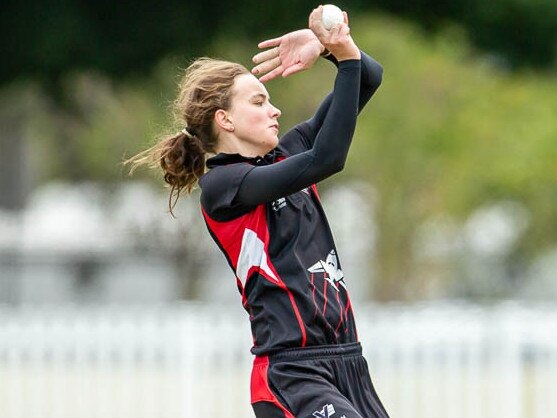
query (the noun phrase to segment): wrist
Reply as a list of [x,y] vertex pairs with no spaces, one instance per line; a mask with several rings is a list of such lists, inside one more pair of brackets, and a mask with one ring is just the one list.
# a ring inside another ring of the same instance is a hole
[[361,52],[359,48],[354,45],[353,48],[349,48],[345,50],[338,52],[335,56],[340,63],[340,61],[349,60],[360,60],[361,58]]
[[338,62],[340,62],[350,60],[361,60],[361,54],[357,53],[359,54],[351,54],[338,56],[334,56],[336,57]]
[[325,58],[330,56],[331,54],[331,53],[327,48],[323,47],[323,49],[321,53],[320,52],[320,56]]

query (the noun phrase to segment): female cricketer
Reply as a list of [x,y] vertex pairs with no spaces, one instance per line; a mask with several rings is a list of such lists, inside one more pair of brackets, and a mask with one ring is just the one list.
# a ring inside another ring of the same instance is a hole
[[[189,193],[197,183],[201,189],[201,212],[209,232],[233,270],[243,306],[249,315],[253,337],[254,363],[251,380],[251,402],[257,418],[384,418],[388,416],[374,389],[358,338],[352,307],[337,250],[315,185],[343,169],[355,129],[357,116],[382,82],[382,66],[358,48],[351,36],[346,13],[343,22],[328,30],[323,27],[320,6],[309,15],[309,27],[259,44],[265,50],[254,57],[255,67],[250,71],[236,63],[206,58],[197,59],[186,69],[174,107],[185,128],[177,134],[161,139],[156,145],[133,158],[133,166],[149,163],[162,167],[165,181],[171,186],[169,205],[184,191]],[[324,56],[338,68],[334,86],[311,118],[295,126],[279,138],[280,110],[273,105],[263,82],[310,68],[319,56]]]

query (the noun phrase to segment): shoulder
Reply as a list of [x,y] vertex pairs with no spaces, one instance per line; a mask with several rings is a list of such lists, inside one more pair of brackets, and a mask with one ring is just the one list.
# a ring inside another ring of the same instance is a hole
[[210,214],[217,214],[221,212],[235,208],[235,204],[234,200],[244,178],[254,167],[248,163],[236,163],[226,165],[218,166],[211,169],[200,178],[199,183],[201,190],[201,204],[205,210]]

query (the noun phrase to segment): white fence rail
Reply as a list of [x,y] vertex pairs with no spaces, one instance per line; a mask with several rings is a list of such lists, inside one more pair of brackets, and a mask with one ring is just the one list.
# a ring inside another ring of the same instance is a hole
[[[172,307],[150,308],[4,308],[0,309],[0,418],[166,418],[218,418],[253,417],[249,403],[249,376],[252,358],[249,353],[250,335],[246,318],[239,309],[199,304],[187,304]],[[392,418],[536,418],[557,417],[557,307],[528,308],[511,303],[490,308],[445,305],[362,307],[356,311],[360,336],[376,387]]]

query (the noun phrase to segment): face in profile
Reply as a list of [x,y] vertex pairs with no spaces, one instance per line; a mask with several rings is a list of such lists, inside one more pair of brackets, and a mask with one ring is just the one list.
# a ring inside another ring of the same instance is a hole
[[253,74],[243,74],[236,77],[233,87],[231,106],[228,112],[229,117],[233,124],[234,128],[234,135],[241,141],[244,148],[254,152],[254,155],[263,155],[270,151],[278,145],[278,138],[279,126],[278,119],[281,114],[280,110],[271,104],[269,94],[263,84]]

